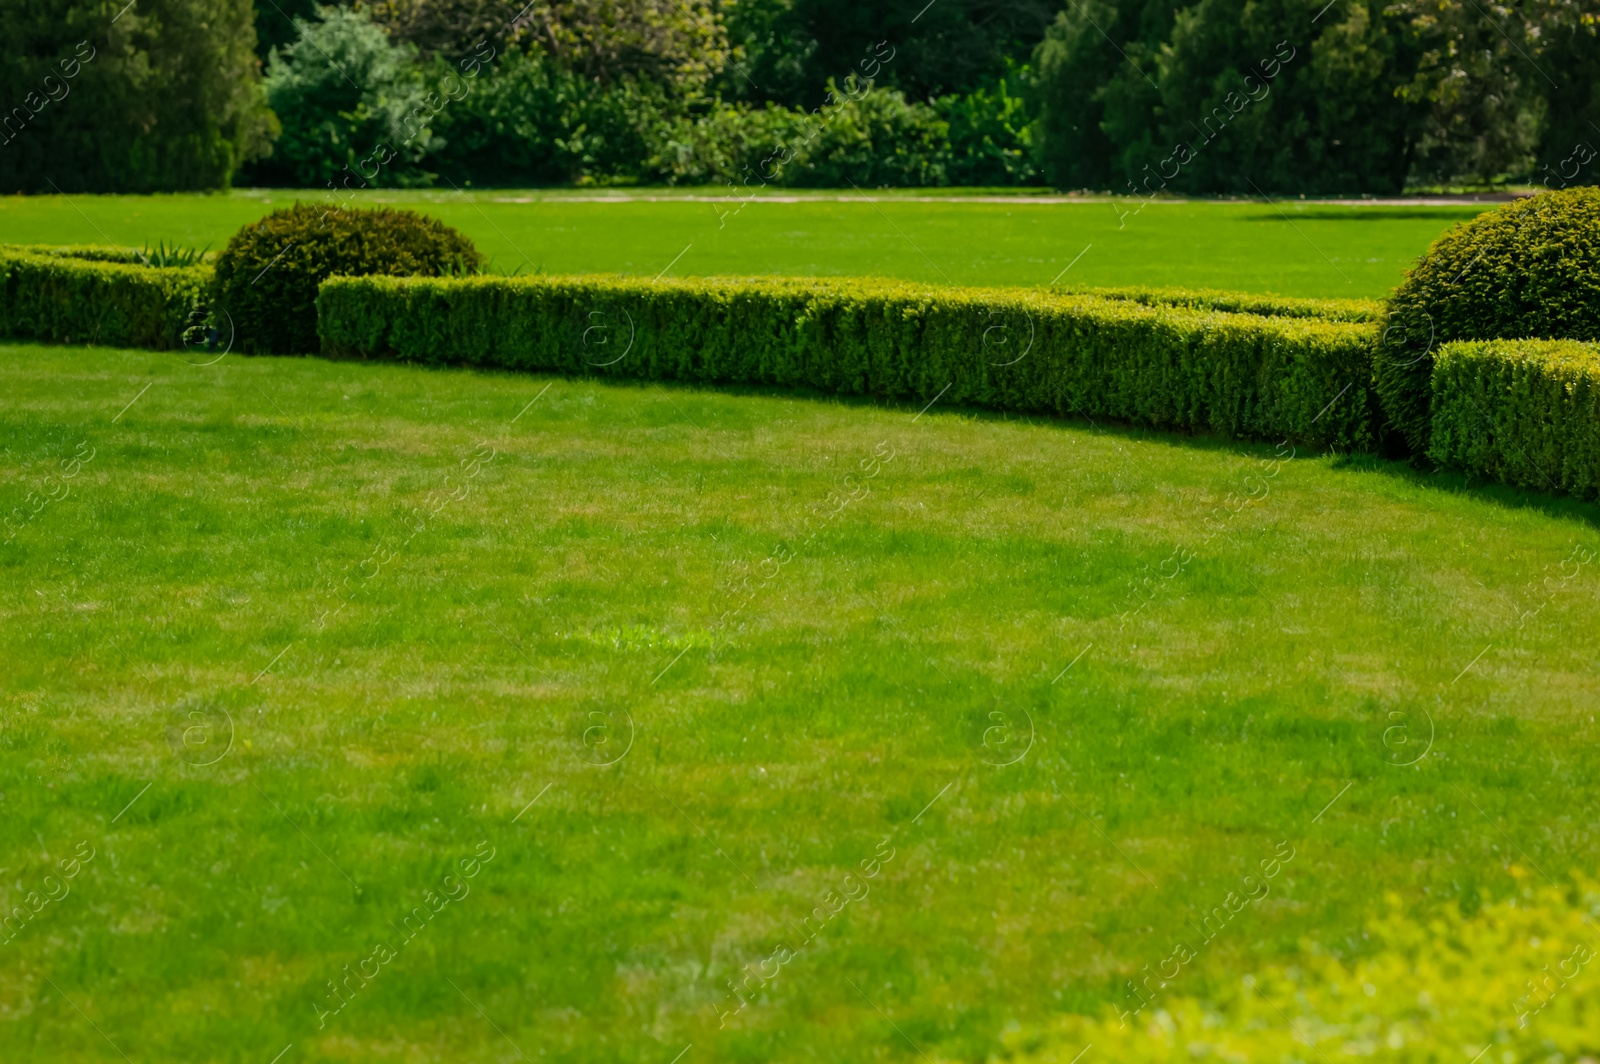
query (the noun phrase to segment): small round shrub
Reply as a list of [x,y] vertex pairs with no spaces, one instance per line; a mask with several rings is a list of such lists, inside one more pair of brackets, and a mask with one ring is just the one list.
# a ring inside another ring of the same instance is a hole
[[1451,229],[1432,245],[1391,298],[1384,330],[1374,358],[1375,385],[1387,416],[1416,455],[1428,450],[1431,355],[1440,345],[1457,340],[1522,339],[1600,339],[1600,189],[1585,187],[1541,194],[1511,203]]
[[331,275],[434,275],[478,272],[483,260],[470,240],[449,226],[410,211],[386,208],[368,210],[346,209],[327,204],[296,204],[246,226],[233,236],[215,261],[215,304],[231,317],[238,350],[249,353],[313,353],[319,350],[315,304],[319,283]]

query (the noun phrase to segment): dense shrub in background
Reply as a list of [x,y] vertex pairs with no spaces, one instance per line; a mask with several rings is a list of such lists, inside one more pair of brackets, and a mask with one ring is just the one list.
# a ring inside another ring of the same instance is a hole
[[247,353],[310,353],[318,350],[316,312],[317,285],[331,275],[471,273],[481,267],[481,257],[470,241],[448,225],[409,211],[386,208],[371,210],[340,209],[326,205],[296,204],[242,228],[229,242],[215,263],[215,298],[218,309],[231,317],[238,350]]
[[[1187,6],[1131,0],[1091,0],[1065,8],[1038,51],[1041,161],[1052,182],[1063,187],[1099,187],[1145,195],[1163,190],[1208,193],[1299,192],[1399,192],[1407,176],[1420,109],[1395,95],[1407,78],[1411,59],[1384,2],[1368,0],[1340,5],[1313,23],[1319,5],[1306,0],[1202,0]],[[1126,60],[1107,44],[1102,31],[1125,40]]]
[[971,95],[940,98],[929,105],[908,100],[902,93],[853,79],[843,84],[830,83],[824,105],[809,112],[778,107],[720,106],[699,117],[684,117],[658,127],[647,178],[666,182],[731,184],[740,189],[768,185],[822,188],[1037,184],[1031,160],[1029,123],[1022,99],[1010,92],[1005,81]]
[[141,192],[225,187],[241,163],[263,150],[273,122],[263,102],[253,49],[252,10],[247,0],[144,0],[132,6],[107,0],[65,0],[49,4],[26,0],[0,0],[0,36],[6,56],[0,71],[0,192]]
[[427,163],[455,184],[550,185],[653,176],[650,161],[670,116],[679,108],[658,84],[629,80],[604,86],[537,54],[510,52],[482,65],[471,80],[450,78],[453,69],[439,59],[429,71],[436,97],[441,98],[440,84],[460,85],[459,99],[443,103],[434,121],[441,142]]
[[296,21],[300,36],[271,54],[265,84],[266,96],[282,127],[272,157],[255,166],[250,177],[258,183],[321,188],[338,177],[343,183],[400,186],[427,184],[430,178],[420,164],[437,143],[427,123],[407,122],[428,94],[422,72],[415,63],[415,49],[393,43],[363,13],[324,7],[318,21]]
[[836,104],[820,115],[795,115],[790,121],[795,135],[785,143],[794,147],[793,158],[777,170],[773,183],[791,186],[833,188],[892,186],[927,186],[947,184],[948,126],[931,107],[909,103],[899,91],[869,89],[864,85],[828,85]]
[[1431,431],[1428,456],[1441,465],[1462,469],[1521,487],[1593,497],[1600,489],[1600,345],[1571,341],[1498,340],[1449,343],[1436,352],[1431,381]]
[[660,281],[639,278],[486,276],[461,280],[387,277],[332,278],[323,284],[317,302],[319,330],[327,353],[635,378],[798,386],[902,401],[942,394],[945,402],[1056,415],[1081,414],[1165,427],[1362,450],[1372,446],[1375,411],[1367,385],[1374,325],[1203,311],[1022,289],[940,289],[865,280]]
[[1042,174],[1036,165],[1033,122],[1025,91],[1031,82],[1031,69],[1014,67],[992,84],[981,86],[970,93],[948,95],[934,100],[934,108],[948,126],[949,160],[945,166],[945,177],[954,186],[1002,186],[1042,184]]
[[[1429,0],[1355,0],[1328,9],[1325,0],[1089,0],[1064,6],[1045,32],[1052,5],[1039,0],[954,0],[918,12],[829,0],[761,0],[720,6],[712,0],[552,0],[530,9],[511,0],[379,0],[357,4],[361,16],[325,14],[336,23],[372,16],[400,57],[420,55],[424,64],[384,60],[384,76],[343,79],[298,40],[281,48],[268,78],[286,129],[277,157],[251,179],[304,184],[340,171],[387,141],[382,99],[416,94],[421,77],[432,126],[366,183],[418,183],[435,170],[455,184],[746,183],[844,187],[1053,183],[1144,196],[1156,193],[1397,193],[1409,182],[1557,177],[1549,187],[1565,187],[1596,154],[1586,141],[1600,117],[1600,25],[1566,0],[1475,13]],[[826,120],[842,87],[855,97],[857,78],[871,79],[872,94]],[[457,66],[485,54],[481,75],[461,94]],[[369,32],[360,38],[362,55],[391,56]],[[1537,72],[1538,63],[1564,73],[1561,92]],[[809,126],[802,151],[791,129]]]
[[[971,184],[1007,185],[1036,181],[1030,157],[1029,124],[1023,101],[1002,79],[992,89],[922,105],[861,80],[829,86],[830,97],[814,112],[723,103],[692,114],[650,81],[628,81],[602,86],[541,57],[512,52],[484,65],[457,101],[442,106],[433,125],[443,142],[426,162],[455,184],[525,185],[626,181],[737,186],[860,187]],[[442,63],[433,70],[436,85],[450,72]]]
[[[1108,130],[1123,131],[1159,104],[1159,89],[1154,80],[1161,44],[1168,37],[1178,5],[1170,0],[1082,0],[1062,10],[1033,55],[1037,72],[1039,161],[1049,182],[1060,188],[1110,188],[1119,169],[1114,163],[1118,153],[1131,149],[1152,163],[1164,157],[1171,146],[1156,139],[1154,129],[1147,129],[1134,146],[1117,146]],[[1107,38],[1120,44],[1121,53],[1107,46]],[[1124,77],[1124,67],[1136,80]]]
[[1015,62],[1024,61],[1061,5],[1059,0],[941,0],[934,4],[863,3],[858,0],[742,0],[724,7],[729,39],[740,54],[723,69],[713,85],[721,97],[808,111],[822,104],[825,84],[863,73],[859,60],[894,49],[894,60],[866,71],[884,88],[896,89],[912,100],[968,95],[987,88]]
[[1546,193],[1512,203],[1453,228],[1434,243],[1391,297],[1385,339],[1375,353],[1374,380],[1392,425],[1403,434],[1414,454],[1428,451],[1430,424],[1429,401],[1433,354],[1441,344],[1457,340],[1508,339],[1600,339],[1600,190],[1591,187]]

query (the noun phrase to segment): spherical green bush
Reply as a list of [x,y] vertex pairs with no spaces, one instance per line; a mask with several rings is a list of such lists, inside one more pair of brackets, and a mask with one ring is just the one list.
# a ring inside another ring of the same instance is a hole
[[319,283],[330,275],[434,275],[478,272],[483,259],[470,240],[449,226],[410,211],[386,208],[359,211],[329,204],[299,204],[276,211],[236,232],[215,262],[215,304],[231,318],[236,349],[248,353],[313,353],[319,350],[315,304]]
[[1451,229],[1432,245],[1391,298],[1383,333],[1374,356],[1375,385],[1387,416],[1416,455],[1428,450],[1431,355],[1440,345],[1456,340],[1521,339],[1600,339],[1600,189],[1586,187],[1542,194],[1513,202]]

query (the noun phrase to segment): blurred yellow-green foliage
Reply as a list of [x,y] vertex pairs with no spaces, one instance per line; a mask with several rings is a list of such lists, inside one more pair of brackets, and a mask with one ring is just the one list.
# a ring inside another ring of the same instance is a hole
[[1043,1029],[1012,1032],[1006,1041],[1009,1064],[1069,1064],[1082,1053],[1082,1064],[1156,1064],[1203,1061],[1322,1064],[1356,1061],[1458,1064],[1559,1064],[1600,1056],[1600,929],[1600,883],[1586,879],[1567,889],[1528,887],[1529,873],[1515,866],[1511,871],[1522,887],[1516,896],[1464,918],[1454,906],[1419,919],[1405,911],[1398,896],[1390,896],[1386,913],[1368,924],[1373,953],[1346,962],[1311,944],[1292,965],[1261,970],[1232,984],[1214,1001],[1158,996],[1136,1015],[1064,1016]]

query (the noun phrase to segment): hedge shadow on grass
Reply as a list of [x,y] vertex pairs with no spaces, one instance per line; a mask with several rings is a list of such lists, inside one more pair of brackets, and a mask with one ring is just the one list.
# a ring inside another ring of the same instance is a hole
[[1553,519],[1572,522],[1600,532],[1600,501],[1588,501],[1550,491],[1539,491],[1503,484],[1478,475],[1451,469],[1421,468],[1409,461],[1389,459],[1374,455],[1336,456],[1330,466],[1337,471],[1383,474],[1424,490],[1468,497],[1480,502],[1489,502],[1508,510],[1533,510]]

